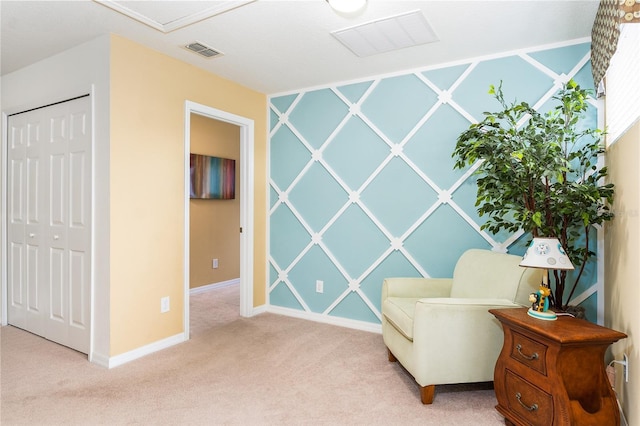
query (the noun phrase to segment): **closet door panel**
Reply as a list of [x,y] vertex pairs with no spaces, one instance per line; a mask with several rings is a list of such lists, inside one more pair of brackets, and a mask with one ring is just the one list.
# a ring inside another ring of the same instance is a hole
[[9,117],[9,218],[9,323],[85,353],[89,351],[90,338],[91,264],[91,142],[91,102],[89,96],[18,114]]

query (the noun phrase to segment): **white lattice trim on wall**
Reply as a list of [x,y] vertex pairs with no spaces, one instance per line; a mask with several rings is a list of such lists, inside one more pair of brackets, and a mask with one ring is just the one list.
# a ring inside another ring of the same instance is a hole
[[[452,99],[452,94],[481,62],[475,61],[469,64],[448,90],[442,90],[421,72],[414,72],[414,76],[436,94],[438,100],[424,115],[398,144],[394,143],[362,110],[362,105],[384,78],[374,79],[361,97],[355,102],[350,101],[336,86],[328,87],[349,109],[320,147],[316,150],[288,118],[301,100],[305,92],[298,93],[286,111],[280,111],[271,103],[271,111],[279,118],[270,133],[270,139],[285,125],[311,154],[309,160],[287,188],[280,188],[271,177],[270,184],[278,198],[270,210],[270,216],[283,204],[287,207],[311,237],[310,241],[293,260],[289,265],[279,265],[273,257],[269,257],[270,263],[277,273],[277,278],[269,286],[270,293],[281,281],[285,284],[305,312],[313,312],[289,279],[289,273],[315,245],[321,249],[348,283],[347,287],[321,314],[327,316],[351,293],[357,294],[379,320],[381,315],[378,309],[360,288],[362,281],[373,271],[394,251],[399,251],[422,276],[430,276],[422,266],[404,247],[405,240],[442,205],[448,205],[486,241],[494,251],[504,252],[523,235],[522,231],[514,233],[504,241],[497,241],[490,235],[480,229],[480,224],[470,217],[450,196],[472,176],[479,164],[472,166],[457,181],[447,188],[441,188],[415,164],[404,152],[404,147],[441,106],[449,105],[470,123],[476,122],[472,115]],[[402,235],[398,236],[389,231],[361,199],[362,193],[395,157],[401,159],[437,194],[437,199]],[[351,205],[357,205],[362,210],[389,241],[389,246],[360,276],[351,276],[323,241],[324,234]],[[358,117],[389,147],[389,153],[368,178],[357,188],[350,187],[324,158],[324,151],[352,117]],[[291,192],[315,163],[321,165],[348,195],[348,199],[319,232],[315,232],[288,197]],[[534,108],[540,108],[568,81],[576,75],[590,59],[588,51],[568,74],[558,74],[526,53],[517,55],[553,80],[553,85],[534,103]],[[602,274],[598,274],[598,283],[575,298],[575,302],[583,300],[593,293],[602,289]]]

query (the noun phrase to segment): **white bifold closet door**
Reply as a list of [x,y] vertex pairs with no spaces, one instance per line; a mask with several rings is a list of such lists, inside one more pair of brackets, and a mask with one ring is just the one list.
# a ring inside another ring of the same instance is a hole
[[91,297],[91,158],[92,132],[90,96],[87,96],[9,116],[7,129],[8,135],[8,323],[87,354],[90,345]]

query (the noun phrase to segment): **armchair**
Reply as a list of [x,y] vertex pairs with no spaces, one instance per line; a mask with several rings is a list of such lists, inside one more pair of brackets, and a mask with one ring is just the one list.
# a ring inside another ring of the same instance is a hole
[[381,306],[383,339],[388,351],[389,362],[399,361],[419,384],[422,404],[432,404],[435,391],[435,385],[492,381],[496,361],[503,345],[503,333],[499,322],[489,313],[489,309],[527,306],[529,294],[537,291],[542,278],[542,270],[519,267],[522,257],[477,249],[472,249],[465,252],[457,262],[452,278],[388,278],[383,281]]

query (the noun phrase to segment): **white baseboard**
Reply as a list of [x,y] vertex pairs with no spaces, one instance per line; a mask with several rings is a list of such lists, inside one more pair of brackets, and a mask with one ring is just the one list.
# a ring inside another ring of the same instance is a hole
[[[294,309],[275,306],[264,305],[254,307],[252,311],[252,316],[267,312],[322,323],[370,332],[379,334],[383,333],[381,325],[362,321],[335,317],[321,314],[300,311]],[[122,354],[111,357],[93,353],[90,362],[108,368],[114,368],[153,353],[170,347],[188,340],[183,332]],[[239,280],[230,280],[224,282],[198,287],[190,290],[190,294],[195,294],[209,291],[214,289],[239,283]]]
[[103,364],[104,360],[95,360],[95,363],[106,366],[108,368],[113,368],[140,358],[153,353],[167,348],[183,342],[187,340],[183,332],[175,335],[138,348],[129,352],[108,358],[106,365]]
[[320,314],[301,311],[289,308],[274,306],[270,306],[266,308],[266,312],[293,317],[323,323],[359,330],[381,334],[382,332],[382,328],[381,324],[375,324],[363,321],[341,318]]
[[106,355],[93,352],[89,356],[89,362],[107,368],[109,367],[109,357]]
[[268,312],[268,308],[266,304],[263,304],[263,305],[256,307],[253,308],[251,314],[251,316],[253,316]]
[[202,286],[196,287],[189,290],[190,295],[192,295],[206,292],[220,288],[227,287],[227,286],[236,285],[240,283],[240,278],[214,283],[209,284]]

